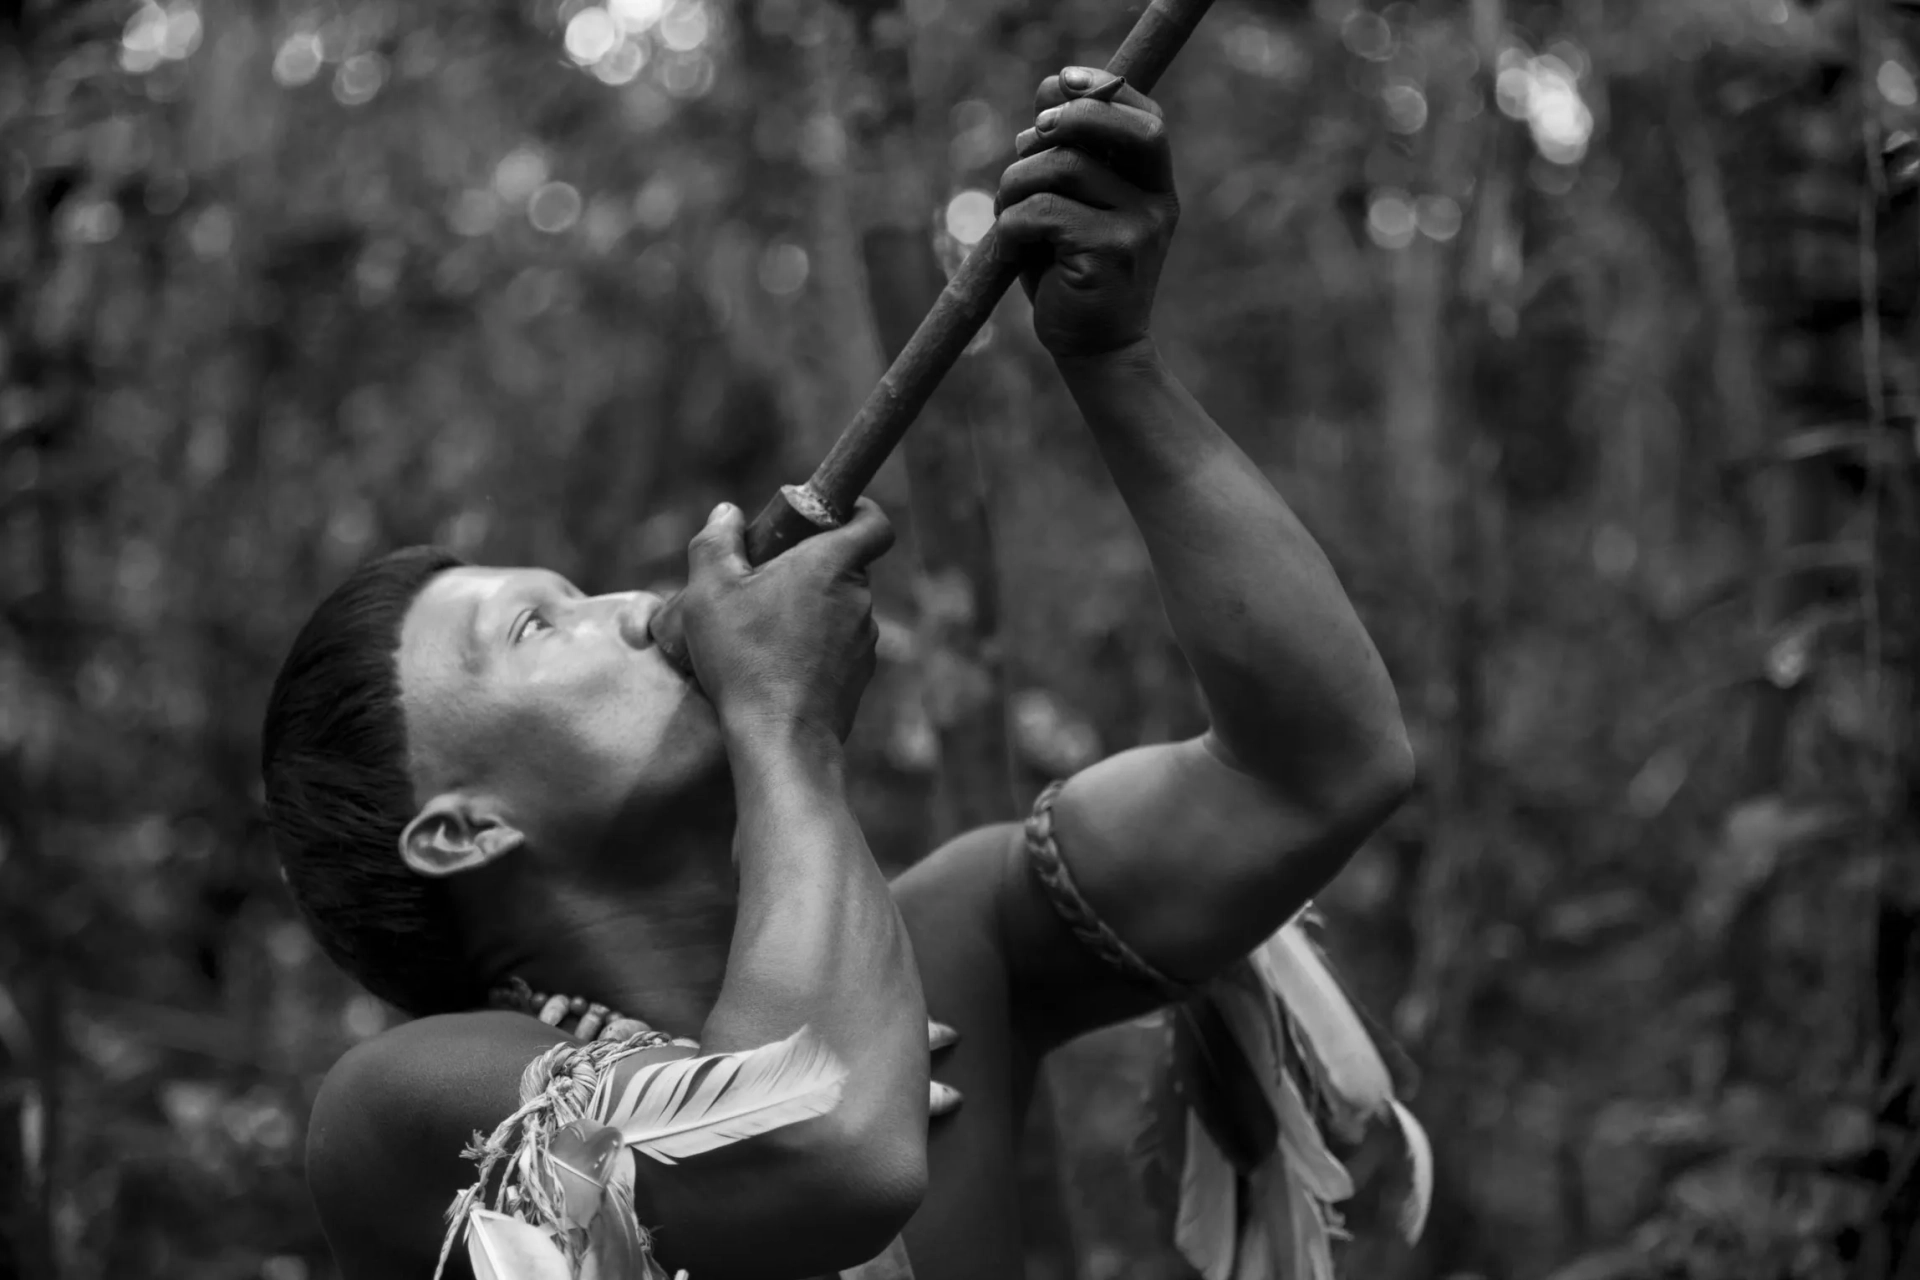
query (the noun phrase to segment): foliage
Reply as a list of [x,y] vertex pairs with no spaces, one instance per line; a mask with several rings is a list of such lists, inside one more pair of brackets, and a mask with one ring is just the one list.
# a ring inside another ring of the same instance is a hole
[[[1222,1],[1158,94],[1174,126],[1186,212],[1158,320],[1173,363],[1324,540],[1394,669],[1423,758],[1423,790],[1325,895],[1333,948],[1418,1064],[1440,1162],[1439,1204],[1418,1257],[1357,1256],[1355,1274],[1601,1277],[1891,1275],[1920,1209],[1920,892],[1916,892],[1915,488],[1917,25],[1911,0],[1673,0],[1525,5]],[[0,14],[0,1046],[0,1273],[298,1278],[331,1274],[299,1171],[303,1121],[325,1067],[391,1015],[328,968],[291,915],[256,819],[255,737],[266,684],[296,624],[323,588],[375,548],[433,538],[484,560],[548,563],[592,587],[672,581],[698,517],[722,496],[753,504],[809,468],[881,367],[855,232],[891,198],[850,151],[875,103],[844,8],[818,0],[535,0],[463,7],[432,0],[8,0]],[[1028,784],[1107,749],[1196,731],[1201,713],[1155,602],[1142,551],[1014,299],[965,362],[1000,562],[1000,615]],[[876,35],[907,50],[943,260],[964,251],[1042,74],[1109,54],[1131,14],[1092,0],[912,0],[877,10]],[[915,566],[909,544],[880,583],[886,658],[855,739],[855,797],[876,849],[896,867],[927,849],[937,710],[969,676],[945,639],[967,602]],[[1176,1275],[1127,1186],[1128,1115],[1160,1039],[1136,1026],[1075,1045],[1062,1068],[1067,1221],[1083,1276]],[[905,479],[890,468],[877,493],[906,522]]]

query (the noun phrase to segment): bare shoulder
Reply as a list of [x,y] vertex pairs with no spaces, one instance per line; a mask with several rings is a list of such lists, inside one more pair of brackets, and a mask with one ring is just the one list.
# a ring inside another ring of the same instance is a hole
[[518,1082],[528,1062],[564,1036],[536,1020],[510,1013],[481,1012],[417,1019],[353,1048],[330,1070],[317,1097],[308,1129],[307,1178],[323,1225],[344,1274],[351,1280],[410,1271],[437,1257],[446,1206],[472,1179],[475,1167],[460,1155],[475,1131],[489,1130],[518,1106]]

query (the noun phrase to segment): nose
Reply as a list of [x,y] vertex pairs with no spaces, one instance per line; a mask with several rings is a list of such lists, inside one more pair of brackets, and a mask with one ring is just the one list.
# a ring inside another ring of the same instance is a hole
[[652,648],[654,641],[650,632],[650,620],[662,603],[662,597],[652,592],[637,591],[599,598],[609,603],[612,609],[618,633],[624,643],[635,649]]

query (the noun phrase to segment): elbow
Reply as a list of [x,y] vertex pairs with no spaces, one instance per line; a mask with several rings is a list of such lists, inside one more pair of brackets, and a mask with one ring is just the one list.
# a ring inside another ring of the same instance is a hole
[[911,1131],[856,1132],[843,1135],[822,1155],[836,1167],[832,1180],[840,1188],[832,1251],[823,1270],[845,1272],[873,1260],[887,1250],[921,1206],[927,1190],[928,1178],[924,1121]]
[[1417,779],[1417,760],[1403,722],[1396,714],[1364,771],[1364,793],[1360,798],[1369,829],[1378,826],[1410,797]]

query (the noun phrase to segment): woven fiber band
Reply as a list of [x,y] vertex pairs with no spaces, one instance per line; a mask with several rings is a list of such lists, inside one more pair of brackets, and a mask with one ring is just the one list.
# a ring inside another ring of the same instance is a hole
[[1170,1002],[1183,1000],[1194,994],[1194,988],[1170,977],[1141,956],[1119,937],[1082,896],[1064,859],[1054,833],[1053,804],[1064,783],[1056,780],[1041,793],[1024,827],[1029,864],[1055,910],[1076,937],[1096,958],[1122,975],[1155,988]]

